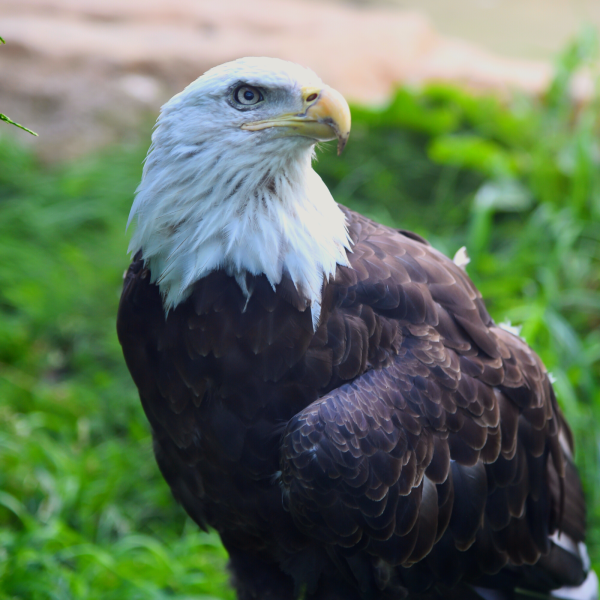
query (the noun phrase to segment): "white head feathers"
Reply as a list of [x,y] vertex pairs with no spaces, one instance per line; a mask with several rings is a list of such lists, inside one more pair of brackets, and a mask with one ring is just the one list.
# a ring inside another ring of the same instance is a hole
[[[235,277],[246,295],[245,274],[265,274],[272,286],[277,285],[286,272],[310,304],[315,327],[319,319],[322,283],[335,273],[337,264],[347,265],[346,252],[350,247],[344,216],[311,164],[315,140],[297,135],[286,135],[277,127],[256,131],[244,131],[241,126],[251,120],[269,119],[276,115],[303,111],[301,88],[324,86],[312,71],[285,61],[266,58],[245,58],[213,68],[162,107],[129,220],[137,216],[137,227],[129,247],[130,253],[141,249],[154,281],[158,282],[166,310],[173,308],[190,294],[191,284],[220,268]],[[245,84],[264,91],[264,100],[255,106],[238,105],[231,96]]]

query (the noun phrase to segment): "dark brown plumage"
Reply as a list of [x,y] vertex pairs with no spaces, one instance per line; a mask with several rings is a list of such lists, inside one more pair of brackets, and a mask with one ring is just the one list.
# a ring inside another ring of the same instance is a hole
[[[411,597],[428,598],[491,598],[483,588],[496,590],[513,599],[517,587],[546,593],[552,588],[581,585],[587,573],[576,545],[585,537],[585,508],[580,484],[571,456],[573,443],[542,362],[522,340],[493,324],[480,295],[464,271],[412,233],[389,229],[344,208],[353,245],[349,267],[338,266],[335,278],[324,285],[321,318],[313,332],[311,310],[287,278],[274,291],[264,276],[245,278],[252,295],[247,302],[236,280],[217,270],[194,284],[192,295],[165,316],[159,291],[138,253],[127,273],[118,316],[119,340],[152,428],[157,462],[175,497],[200,526],[216,528],[230,554],[234,583],[241,599],[267,599],[357,600]],[[574,547],[557,541],[557,531]]]

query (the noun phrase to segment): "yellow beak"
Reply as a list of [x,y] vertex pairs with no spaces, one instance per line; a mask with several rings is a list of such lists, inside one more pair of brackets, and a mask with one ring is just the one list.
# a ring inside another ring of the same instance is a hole
[[349,138],[351,123],[350,109],[345,99],[339,92],[328,86],[320,88],[302,87],[302,94],[304,111],[299,113],[292,113],[284,114],[272,119],[246,123],[240,127],[248,131],[256,131],[274,127],[287,127],[286,135],[295,135],[312,138],[319,141],[338,140],[338,156],[342,152]]

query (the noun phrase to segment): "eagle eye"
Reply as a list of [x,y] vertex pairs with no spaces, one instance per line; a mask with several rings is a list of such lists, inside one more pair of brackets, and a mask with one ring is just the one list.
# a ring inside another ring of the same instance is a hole
[[264,98],[260,90],[252,86],[246,85],[242,85],[235,89],[233,94],[233,98],[236,103],[246,106],[254,105],[264,100]]

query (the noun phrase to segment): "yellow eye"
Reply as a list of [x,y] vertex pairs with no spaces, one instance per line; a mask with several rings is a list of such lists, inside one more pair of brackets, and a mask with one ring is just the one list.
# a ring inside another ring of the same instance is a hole
[[259,89],[251,86],[246,85],[242,85],[235,90],[233,96],[236,102],[243,105],[248,106],[256,104],[264,99],[262,94]]

